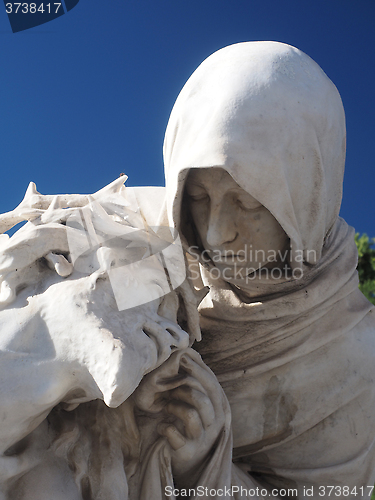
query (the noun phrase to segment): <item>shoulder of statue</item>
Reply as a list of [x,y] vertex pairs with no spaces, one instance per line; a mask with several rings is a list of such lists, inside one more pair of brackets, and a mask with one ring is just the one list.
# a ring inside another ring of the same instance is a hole
[[141,214],[149,226],[164,225],[166,218],[165,199],[166,201],[166,191],[165,187],[145,186],[147,187],[142,186],[138,187],[127,187],[125,191],[127,196],[132,197],[135,202],[136,202]]

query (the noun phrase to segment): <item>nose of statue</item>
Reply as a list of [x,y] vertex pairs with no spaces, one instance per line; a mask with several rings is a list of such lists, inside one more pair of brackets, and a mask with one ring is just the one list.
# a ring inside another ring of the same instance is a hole
[[236,239],[237,233],[235,226],[232,219],[226,210],[222,210],[220,206],[215,209],[212,209],[207,230],[206,241],[210,248],[217,248]]

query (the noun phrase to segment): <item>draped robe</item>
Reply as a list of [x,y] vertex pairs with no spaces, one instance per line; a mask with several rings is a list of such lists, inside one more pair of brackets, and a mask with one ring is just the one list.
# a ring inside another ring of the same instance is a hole
[[165,136],[164,151],[166,178],[166,215],[169,224],[180,230],[188,250],[199,246],[194,225],[184,200],[184,188],[190,169],[220,167],[226,170],[240,186],[269,210],[290,238],[291,268],[300,273],[298,278],[240,280],[223,280],[214,272],[215,264],[201,262],[203,284],[211,288],[200,307],[202,342],[195,347],[218,378],[229,401],[232,414],[233,460],[214,457],[219,466],[202,473],[202,484],[222,484],[260,484],[272,488],[298,488],[298,498],[328,498],[327,485],[335,486],[336,497],[368,498],[375,478],[375,392],[373,378],[375,351],[374,308],[358,290],[357,257],[353,231],[339,215],[345,158],[345,117],[338,90],[317,64],[296,48],[276,42],[245,42],[221,49],[203,62],[185,84],[173,108]]

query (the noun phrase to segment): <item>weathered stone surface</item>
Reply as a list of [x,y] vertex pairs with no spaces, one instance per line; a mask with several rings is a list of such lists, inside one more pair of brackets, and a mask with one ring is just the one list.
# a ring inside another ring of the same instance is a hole
[[164,145],[166,188],[124,188],[123,177],[90,197],[80,195],[42,196],[32,183],[21,205],[0,218],[2,233],[22,220],[30,221],[10,239],[4,234],[0,240],[1,309],[0,368],[0,483],[4,500],[141,500],[175,498],[270,498],[329,498],[331,485],[336,498],[367,498],[375,479],[375,390],[373,379],[375,340],[374,307],[359,293],[353,232],[339,216],[345,155],[345,117],[340,97],[333,83],[309,57],[291,46],[274,42],[249,42],[226,47],[206,59],[184,86],[171,113]]

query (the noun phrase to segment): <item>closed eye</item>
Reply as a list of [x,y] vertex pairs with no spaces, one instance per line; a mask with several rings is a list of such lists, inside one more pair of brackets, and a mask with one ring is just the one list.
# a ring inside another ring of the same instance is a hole
[[209,196],[206,190],[201,186],[194,184],[189,184],[191,185],[187,186],[186,192],[189,199],[195,201],[204,201],[209,200]]
[[209,200],[209,196],[206,194],[203,193],[201,194],[194,195],[188,194],[188,198],[194,201],[198,201]]
[[244,190],[240,190],[232,193],[233,198],[232,198],[236,205],[242,210],[246,211],[250,211],[257,210],[263,206],[258,200]]
[[239,199],[237,201],[237,205],[241,210],[248,211],[252,211],[257,210],[262,207],[262,204],[261,204],[255,200],[253,201],[255,202],[247,202],[247,203]]

